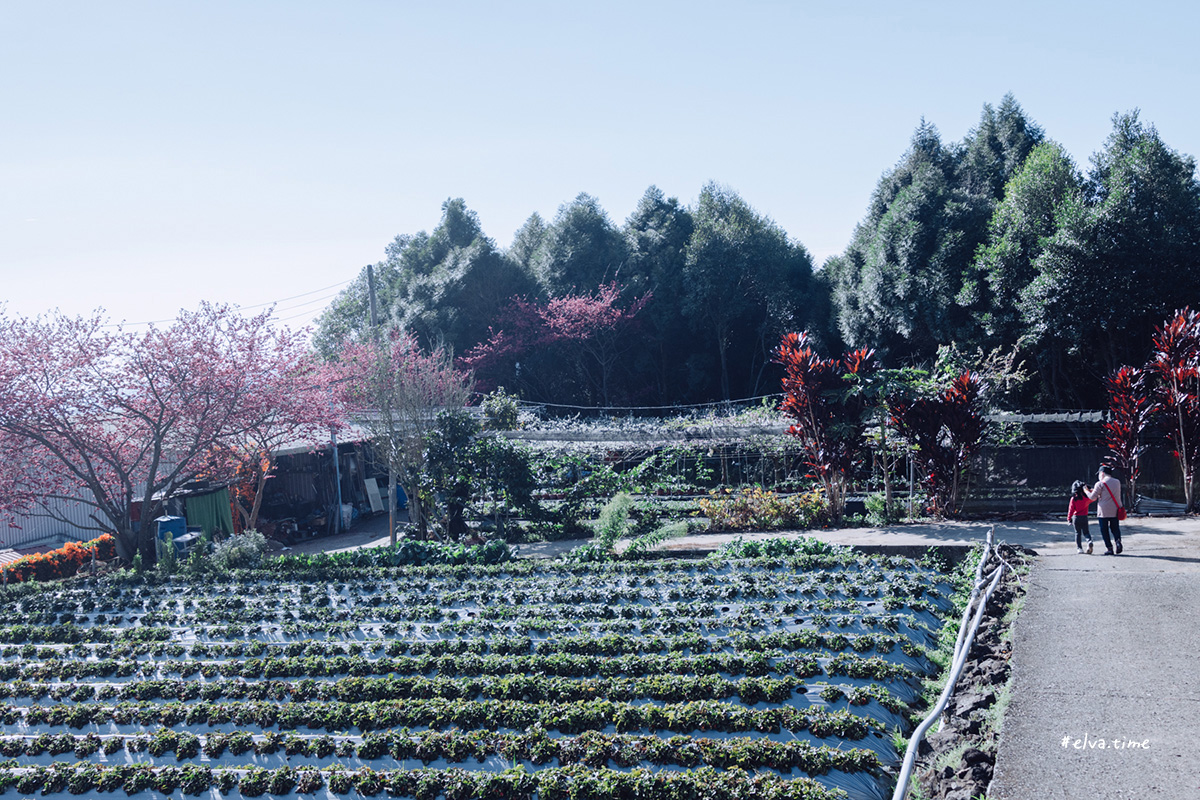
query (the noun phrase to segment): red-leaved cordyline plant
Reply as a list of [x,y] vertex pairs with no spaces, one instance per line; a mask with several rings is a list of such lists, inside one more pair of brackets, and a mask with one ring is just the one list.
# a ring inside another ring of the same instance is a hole
[[1157,408],[1147,370],[1123,365],[1105,377],[1105,387],[1109,398],[1107,419],[1102,425],[1102,444],[1110,451],[1106,461],[1118,470],[1126,479],[1122,484],[1125,494],[1124,506],[1132,507],[1137,498],[1136,486],[1139,475],[1139,460],[1146,447],[1141,438]]
[[[169,327],[150,326],[142,335],[111,328],[99,313],[89,318],[72,318],[58,314],[37,318],[0,319],[0,430],[25,456],[19,481],[27,497],[83,504],[89,511],[92,529],[115,533],[118,553],[127,560],[137,551],[153,559],[154,519],[161,513],[160,502],[184,485],[212,473],[211,453],[240,441],[277,414],[281,393],[297,385],[290,382],[306,348],[302,335],[282,332],[271,324],[270,312],[247,318],[227,307],[204,304],[195,312],[182,311]],[[54,516],[52,501],[43,510]]]
[[476,346],[459,360],[461,365],[484,374],[515,361],[531,351],[548,347],[558,347],[562,359],[570,364],[582,382],[595,388],[597,401],[609,405],[613,371],[623,351],[622,336],[653,296],[649,292],[635,299],[625,308],[617,306],[623,290],[615,281],[599,287],[595,294],[566,295],[550,299],[544,305],[515,297],[502,315],[500,331],[493,328],[489,340]]
[[[384,457],[394,478],[403,487],[408,498],[409,517],[422,538],[428,536],[427,501],[422,496],[421,472],[424,466],[427,436],[436,429],[438,412],[461,409],[471,396],[472,374],[454,368],[451,353],[440,349],[424,353],[413,336],[393,330],[383,339],[345,345],[334,370],[342,399],[352,418],[367,431],[377,452]],[[393,526],[391,537],[395,543],[396,533]],[[392,491],[392,511],[396,495]]]
[[899,434],[913,449],[913,458],[919,469],[931,512],[942,516],[954,516],[959,512],[968,492],[970,459],[979,450],[986,427],[981,394],[982,386],[979,376],[968,372],[956,377],[948,387],[932,396],[912,400],[896,397],[889,402],[892,424]]
[[774,359],[784,367],[782,412],[794,421],[787,432],[801,441],[805,456],[805,462],[825,488],[833,521],[840,521],[844,513],[847,486],[864,453],[867,416],[866,400],[847,376],[868,376],[876,367],[873,350],[854,350],[840,359],[822,359],[813,348],[810,336],[806,332],[784,334]]
[[1194,480],[1197,462],[1200,457],[1200,313],[1185,307],[1155,330],[1152,340],[1153,349],[1148,368],[1157,378],[1156,394],[1159,405],[1164,414],[1165,427],[1181,469],[1185,501],[1188,511],[1192,511]]

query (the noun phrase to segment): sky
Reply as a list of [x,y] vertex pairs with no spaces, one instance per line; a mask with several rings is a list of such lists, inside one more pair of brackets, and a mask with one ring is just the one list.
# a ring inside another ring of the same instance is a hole
[[6,315],[90,314],[97,309],[134,329],[208,300],[256,311],[274,304],[276,318],[291,326],[306,326],[396,236],[436,228],[446,199],[461,197],[501,248],[534,211],[547,220],[582,191],[598,198],[614,223],[622,224],[651,184],[691,205],[710,180],[728,187],[810,250],[817,263],[844,250],[880,176],[899,161],[922,118],[936,125],[945,142],[961,141],[978,122],[982,108],[1012,93],[1025,112],[1084,167],[1110,132],[1113,113],[1137,110],[1172,149],[1200,155],[1199,3],[1111,2],[736,2],[401,2],[397,0],[98,2],[0,0],[0,302]]

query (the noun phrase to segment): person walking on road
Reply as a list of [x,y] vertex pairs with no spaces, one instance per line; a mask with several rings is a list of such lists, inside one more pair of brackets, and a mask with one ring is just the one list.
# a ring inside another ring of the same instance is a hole
[[1089,499],[1097,501],[1097,512],[1099,527],[1107,549],[1104,555],[1114,555],[1114,542],[1116,555],[1123,552],[1119,523],[1119,516],[1123,509],[1120,503],[1121,484],[1112,474],[1111,469],[1105,465],[1100,465],[1098,472],[1098,480],[1092,489],[1086,493]]
[[1087,540],[1087,548],[1086,553],[1090,555],[1093,551],[1093,539],[1088,526],[1088,517],[1089,507],[1092,501],[1087,497],[1085,484],[1077,479],[1072,485],[1068,511],[1068,522],[1074,525],[1077,548],[1077,553],[1083,554],[1082,542],[1085,536]]

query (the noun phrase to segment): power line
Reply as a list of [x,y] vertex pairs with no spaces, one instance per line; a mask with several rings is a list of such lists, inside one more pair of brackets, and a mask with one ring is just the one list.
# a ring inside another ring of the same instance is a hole
[[278,322],[284,322],[318,313],[318,309],[310,309],[290,316],[278,318]]
[[277,308],[276,312],[280,313],[292,311],[318,303],[324,302],[337,296],[337,293],[332,293],[284,308]]
[[[275,305],[333,289],[350,283],[353,279],[349,279],[328,286],[289,297],[258,304],[245,306],[234,304],[239,310],[248,310]],[[103,325],[104,328],[114,328],[161,324],[176,322],[177,318],[164,319],[135,322],[122,322]],[[293,310],[300,307],[335,297],[337,293],[332,293],[327,295],[304,302],[283,310]],[[276,320],[281,322],[296,318],[312,312],[311,310],[289,317]]]
[[319,289],[289,297],[256,305],[242,306],[238,308],[247,309],[259,308],[285,302],[332,289],[349,283],[354,279],[349,279]]

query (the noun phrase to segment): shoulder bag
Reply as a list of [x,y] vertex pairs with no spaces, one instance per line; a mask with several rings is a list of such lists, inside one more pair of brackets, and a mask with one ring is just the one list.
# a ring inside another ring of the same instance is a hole
[[1118,521],[1122,521],[1126,519],[1127,515],[1127,512],[1124,506],[1117,501],[1109,486],[1104,484],[1105,488],[1108,492],[1113,501],[1117,506],[1117,510],[1116,517]]

